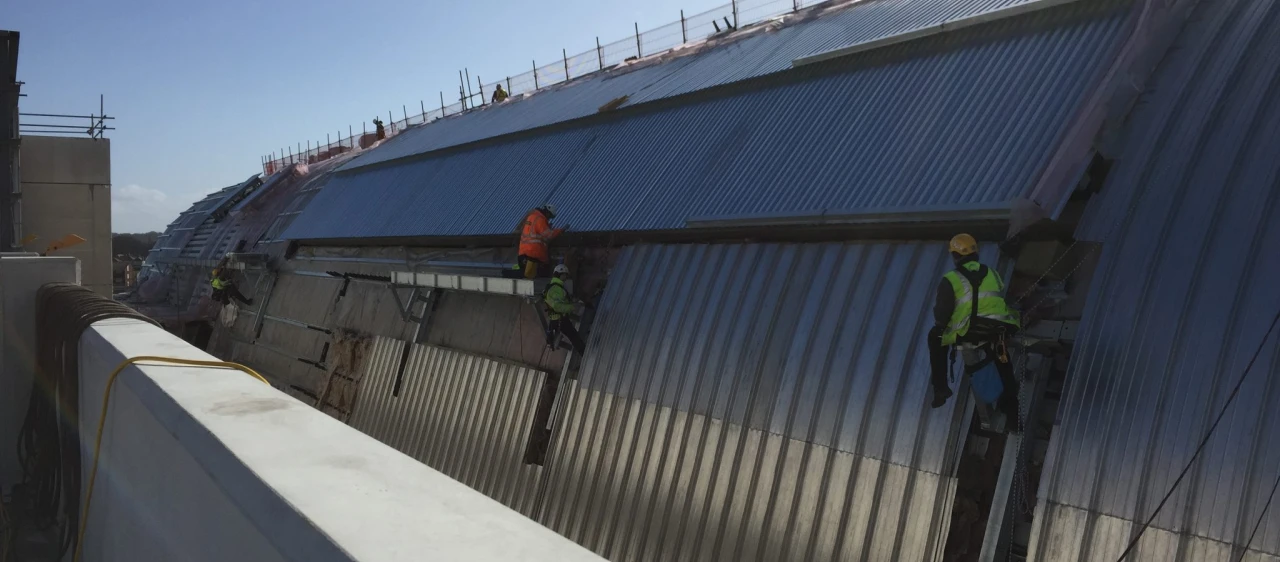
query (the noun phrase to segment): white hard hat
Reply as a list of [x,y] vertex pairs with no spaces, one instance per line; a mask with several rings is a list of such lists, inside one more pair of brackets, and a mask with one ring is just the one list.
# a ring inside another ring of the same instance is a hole
[[558,275],[563,274],[567,274],[569,271],[566,265],[562,264],[558,264],[554,269],[554,274]]
[[556,207],[551,204],[547,204],[542,207],[553,217],[557,214],[556,211]]

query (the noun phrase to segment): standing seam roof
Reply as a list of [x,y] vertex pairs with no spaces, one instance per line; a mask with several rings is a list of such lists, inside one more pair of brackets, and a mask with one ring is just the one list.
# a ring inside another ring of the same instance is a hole
[[658,57],[655,61],[598,73],[544,91],[530,97],[436,121],[399,134],[377,150],[362,155],[344,167],[351,169],[595,114],[598,107],[620,96],[630,95],[626,105],[635,105],[790,69],[794,59],[834,49],[942,24],[947,21],[1005,7],[1033,3],[1037,0],[872,0],[860,2],[833,2],[786,18],[786,24],[768,23],[765,30],[742,31],[739,35]]
[[950,206],[981,203],[1003,204],[1026,194],[1123,35],[1130,9],[1113,3],[1079,2],[1072,5],[853,56],[843,70],[784,84],[428,158],[339,173],[284,235],[292,239],[479,235],[509,234],[527,210],[549,200],[577,231],[683,229],[686,218],[748,214],[855,211],[868,208]]
[[1280,58],[1280,3],[1243,0],[1200,2],[1132,117],[1114,170],[1100,195],[1091,201],[1079,236],[1104,242],[1102,258],[1090,295],[1042,482],[1033,541],[1033,559],[1051,561],[1115,560],[1173,483],[1222,407],[1255,348],[1263,351],[1223,421],[1186,478],[1143,537],[1133,560],[1239,561],[1254,525],[1262,522],[1248,560],[1271,560],[1280,555],[1280,509],[1262,510],[1280,470],[1280,335],[1261,340],[1280,304],[1280,263],[1275,249],[1280,246]]

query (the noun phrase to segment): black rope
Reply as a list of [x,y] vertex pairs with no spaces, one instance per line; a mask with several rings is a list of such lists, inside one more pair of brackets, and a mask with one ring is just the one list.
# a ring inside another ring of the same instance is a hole
[[1236,562],[1243,562],[1259,529],[1272,502],[1278,488],[1280,488],[1280,474],[1278,474],[1267,500],[1262,509],[1247,541],[1244,546],[1240,556]]
[[1257,359],[1260,355],[1280,319],[1280,310],[1278,310],[1269,327],[1228,397],[1221,410],[1178,477],[1152,513],[1116,561],[1122,562],[1135,548],[1143,535],[1193,466],[1198,457],[1202,452],[1233,402]]
[[41,286],[36,297],[36,365],[33,388],[19,438],[17,452],[23,471],[23,487],[27,495],[27,514],[38,528],[47,529],[57,526],[61,559],[68,550],[78,529],[80,490],[79,388],[78,345],[82,332],[95,322],[113,318],[132,318],[158,325],[155,321],[121,304],[99,295],[80,285],[58,283]]

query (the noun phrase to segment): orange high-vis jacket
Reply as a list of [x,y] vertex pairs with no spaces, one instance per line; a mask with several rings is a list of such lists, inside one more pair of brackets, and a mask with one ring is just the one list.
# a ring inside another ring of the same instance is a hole
[[519,247],[519,255],[538,260],[544,263],[549,263],[548,243],[562,233],[564,229],[552,229],[546,216],[540,209],[534,209],[529,212],[523,224]]

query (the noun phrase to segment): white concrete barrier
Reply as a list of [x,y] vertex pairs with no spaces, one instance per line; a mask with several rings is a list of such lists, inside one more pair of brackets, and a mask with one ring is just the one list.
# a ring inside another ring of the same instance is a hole
[[[126,561],[311,561],[598,561],[602,558],[481,494],[236,370],[145,364],[126,367],[114,385],[103,437],[100,465],[84,542],[85,562]],[[145,354],[211,361],[215,359],[166,332],[137,320],[116,319],[98,322],[85,332],[80,342],[81,418],[84,482],[86,488],[107,375],[125,359]]]
[[80,283],[80,262],[74,257],[42,257],[4,253],[0,258],[0,487],[8,494],[12,486],[22,481],[23,474],[18,462],[17,447],[19,432],[28,410],[35,370],[36,328],[35,314],[37,290],[44,284],[57,282]]

